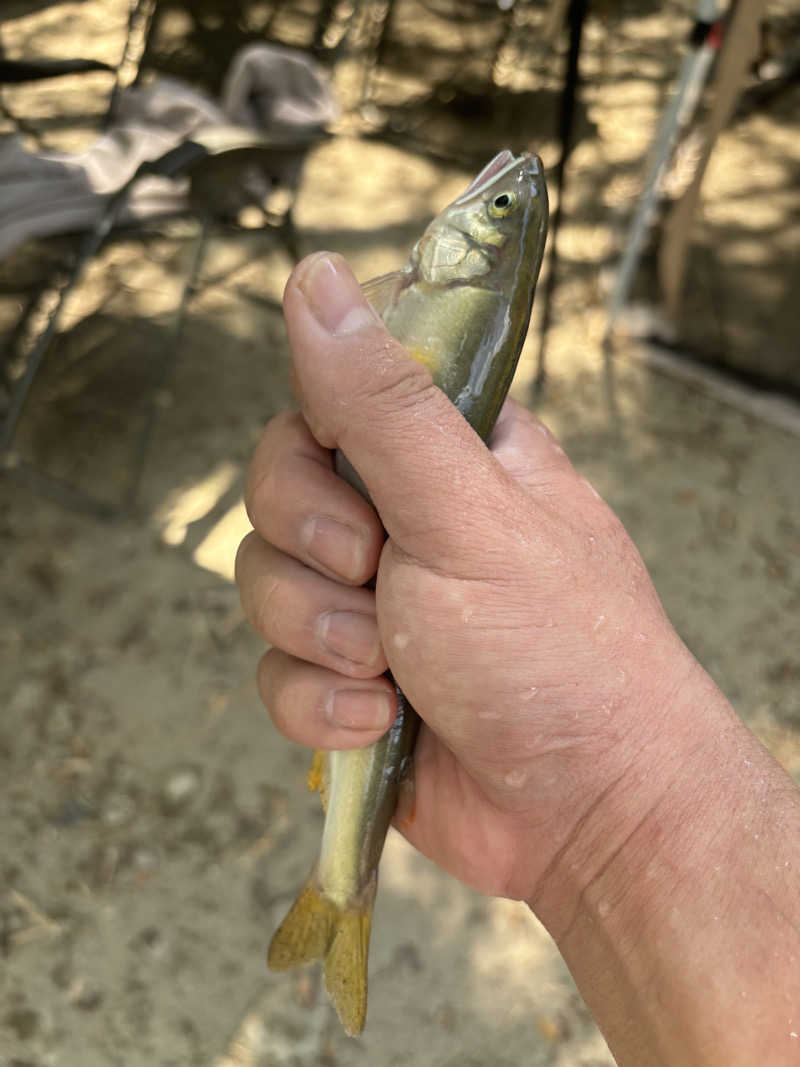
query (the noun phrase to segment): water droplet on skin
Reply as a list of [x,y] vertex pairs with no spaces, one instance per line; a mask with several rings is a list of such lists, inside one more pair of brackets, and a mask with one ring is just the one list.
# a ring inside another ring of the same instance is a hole
[[527,777],[527,771],[523,768],[515,768],[508,772],[504,777],[504,782],[507,787],[513,789],[518,789],[523,785]]
[[462,609],[462,621],[467,624],[473,617],[477,609],[473,606],[467,606]]
[[627,680],[627,676],[625,670],[619,670],[617,674],[618,681],[623,684]]
[[583,484],[591,493],[595,498],[600,499],[600,495],[589,480],[583,477],[581,480]]
[[603,614],[599,615],[594,624],[593,629],[595,632],[602,626],[606,619],[606,616]]
[[393,638],[394,645],[397,649],[402,650],[408,646],[410,639],[409,635],[404,633],[396,633]]
[[534,686],[531,686],[522,693],[522,699],[526,701],[533,699],[539,691],[538,687]]

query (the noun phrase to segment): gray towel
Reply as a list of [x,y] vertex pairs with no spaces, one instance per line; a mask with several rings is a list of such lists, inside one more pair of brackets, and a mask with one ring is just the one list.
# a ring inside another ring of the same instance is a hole
[[[155,160],[185,140],[194,138],[233,145],[241,141],[268,146],[274,138],[283,148],[279,176],[288,183],[298,180],[300,164],[307,145],[337,116],[337,106],[326,74],[304,53],[268,45],[252,45],[237,52],[226,75],[219,103],[177,80],[164,77],[149,85],[121,91],[112,127],[81,154],[48,151],[28,152],[17,136],[0,141],[0,259],[27,239],[89,228],[98,220],[109,197],[123,187],[143,162]],[[119,213],[117,221],[128,224],[183,210],[188,206],[189,180],[147,175],[135,183]],[[250,165],[242,171],[242,198],[253,193],[253,169]],[[226,207],[234,201],[236,190],[226,189]],[[263,193],[269,190],[269,175],[264,175]],[[299,147],[293,158],[290,148],[295,140]],[[289,159],[294,158],[294,166],[286,166],[287,146]]]

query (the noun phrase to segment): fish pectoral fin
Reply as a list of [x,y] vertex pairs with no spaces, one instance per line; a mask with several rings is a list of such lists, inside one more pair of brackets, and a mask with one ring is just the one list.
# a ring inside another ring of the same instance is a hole
[[268,953],[268,966],[273,970],[286,970],[317,959],[323,959],[326,988],[343,1026],[349,1037],[362,1033],[366,1016],[367,998],[367,967],[372,913],[377,881],[376,875],[358,899],[342,908],[327,899],[314,883],[313,874],[273,936]]
[[408,267],[376,277],[362,284],[361,288],[364,295],[378,314],[383,317],[385,312],[395,301],[400,292],[413,281],[413,273]]

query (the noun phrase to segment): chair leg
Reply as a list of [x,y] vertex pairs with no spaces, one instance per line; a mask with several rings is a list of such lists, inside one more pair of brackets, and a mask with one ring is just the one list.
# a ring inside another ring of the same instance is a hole
[[165,351],[157,380],[153,385],[143,427],[139,435],[134,456],[134,470],[127,489],[121,512],[127,515],[133,511],[140,491],[152,439],[158,417],[160,394],[170,377],[176,361],[179,339],[183,331],[188,307],[197,289],[197,284],[207,249],[211,226],[209,214],[200,219],[200,227],[192,249],[191,260],[173,322],[164,347]]
[[99,249],[113,225],[122,200],[122,195],[128,191],[127,187],[110,199],[96,224],[84,237],[72,269],[58,293],[56,302],[49,315],[43,330],[39,333],[27,358],[25,370],[12,389],[9,407],[0,430],[0,460],[10,450],[19,420],[35,377],[55,333],[65,301],[82,277],[86,265]]

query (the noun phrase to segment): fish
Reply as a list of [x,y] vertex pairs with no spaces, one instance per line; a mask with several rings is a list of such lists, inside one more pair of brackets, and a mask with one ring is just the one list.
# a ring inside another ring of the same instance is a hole
[[[421,235],[403,268],[364,283],[363,292],[394,338],[430,371],[434,381],[483,439],[487,440],[508,392],[527,331],[547,234],[548,204],[543,165],[536,155],[503,150],[490,161],[457,199],[442,210]],[[379,863],[402,783],[409,778],[420,718],[387,671],[397,694],[398,714],[388,732],[378,741],[361,749],[315,753],[308,785],[320,793],[325,815],[320,852],[310,876],[269,943],[268,966],[277,972],[322,959],[327,991],[347,1035],[360,1035],[366,1022],[368,953]],[[370,500],[365,485],[345,456],[336,452],[336,471]]]

